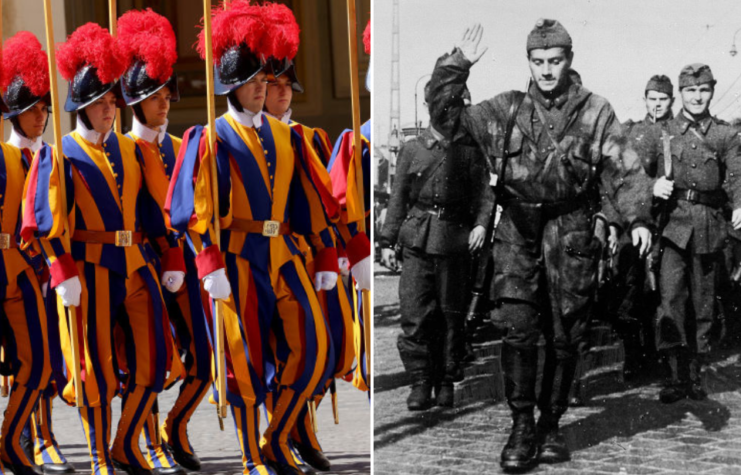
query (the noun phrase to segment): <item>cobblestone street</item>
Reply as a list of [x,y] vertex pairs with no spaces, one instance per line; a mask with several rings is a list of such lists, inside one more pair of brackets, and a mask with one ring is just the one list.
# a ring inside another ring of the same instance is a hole
[[[359,391],[350,384],[338,380],[337,384],[340,424],[334,425],[331,406],[328,399],[318,407],[318,436],[325,453],[332,462],[332,471],[322,473],[341,474],[370,474],[370,411],[367,394]],[[202,470],[198,473],[211,474],[242,474],[241,456],[231,415],[225,422],[225,431],[220,431],[217,420],[215,406],[204,400],[195,413],[189,427],[190,441],[203,462]],[[80,474],[91,473],[88,450],[77,410],[62,404],[55,398],[53,423],[56,435],[63,452]],[[158,396],[162,419],[174,403],[178,389],[174,388]],[[113,401],[113,435],[120,413],[120,398]],[[0,411],[4,411],[8,399],[0,398]]]
[[[741,362],[737,351],[718,355],[705,377],[711,398],[702,402],[687,400],[668,406],[658,403],[659,384],[654,381],[631,387],[624,384],[615,385],[618,389],[591,398],[582,406],[569,409],[562,421],[563,430],[572,451],[572,461],[564,464],[538,467],[530,473],[577,474],[741,474]],[[398,277],[376,266],[375,295],[375,317],[374,474],[435,474],[500,473],[499,454],[507,439],[510,423],[509,411],[491,384],[482,384],[499,374],[493,359],[480,353],[476,369],[467,369],[467,380],[457,385],[455,409],[435,408],[424,413],[409,413],[405,401],[410,389],[396,347],[396,336],[400,330],[397,287]]]

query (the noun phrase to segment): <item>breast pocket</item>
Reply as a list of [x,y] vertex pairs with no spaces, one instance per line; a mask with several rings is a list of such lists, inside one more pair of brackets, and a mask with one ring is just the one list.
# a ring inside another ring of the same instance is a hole
[[702,183],[704,188],[714,189],[720,186],[721,181],[720,164],[716,155],[712,153],[703,154],[700,166],[701,166],[700,173],[702,174],[698,178]]
[[596,170],[596,159],[592,149],[592,141],[584,137],[573,136],[568,147],[567,156],[561,159],[567,172],[567,177],[571,174],[570,178],[574,179],[580,184],[585,184],[594,174]]

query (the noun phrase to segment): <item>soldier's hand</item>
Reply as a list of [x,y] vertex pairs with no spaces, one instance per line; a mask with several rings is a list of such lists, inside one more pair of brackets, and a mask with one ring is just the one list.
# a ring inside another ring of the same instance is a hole
[[733,211],[732,216],[732,225],[734,230],[738,230],[741,226],[741,208]]
[[656,182],[654,186],[653,195],[658,198],[666,200],[670,198],[673,191],[674,182],[662,176]]
[[613,225],[609,225],[608,246],[610,255],[615,255],[617,252],[619,240],[619,235],[618,228]]
[[646,256],[651,247],[651,241],[652,239],[650,231],[645,227],[641,226],[633,229],[631,234],[632,238],[632,242],[634,247],[639,247],[639,254],[641,258]]
[[478,225],[470,232],[468,242],[469,247],[469,251],[473,253],[478,250],[482,247],[484,242],[486,231],[484,227],[480,225]]
[[382,252],[381,264],[385,267],[391,270],[395,271],[398,269],[398,265],[396,257],[396,253],[394,249],[390,248],[383,248],[381,252]]
[[474,64],[479,60],[488,49],[488,47],[480,45],[483,33],[483,29],[482,25],[477,23],[467,28],[460,42],[456,46],[471,63]]

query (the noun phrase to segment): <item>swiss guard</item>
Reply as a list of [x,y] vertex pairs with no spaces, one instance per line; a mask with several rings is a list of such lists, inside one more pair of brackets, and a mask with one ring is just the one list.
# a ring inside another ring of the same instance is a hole
[[[125,67],[118,57],[114,38],[98,24],[88,23],[77,29],[57,50],[57,67],[70,86],[64,111],[78,113],[76,130],[63,138],[64,170],[60,173],[50,147],[42,148],[33,164],[28,182],[22,233],[26,240],[38,237],[50,268],[51,284],[64,305],[78,307],[83,392],[76,395],[71,380],[64,389],[62,397],[71,402],[81,397],[80,419],[88,441],[93,473],[97,475],[111,475],[115,467],[131,474],[148,474],[152,468],[140,450],[138,440],[156,397],[165,384],[172,343],[158,276],[143,235],[157,236],[163,227],[161,214],[152,212],[152,202],[141,166],[141,153],[135,142],[112,131],[117,107],[122,105],[117,82]],[[111,447],[111,401],[123,384],[123,413]],[[115,339],[124,342],[122,354],[117,354],[113,344]],[[67,196],[61,196],[60,177],[65,179]],[[60,202],[67,200],[68,216],[62,215]],[[65,221],[69,223],[70,236],[64,236]],[[65,358],[71,362],[71,351],[65,346]],[[163,271],[185,271],[184,266]],[[173,265],[182,262],[182,258],[168,261]]]
[[[20,31],[4,44],[2,74],[3,99],[9,110],[4,116],[12,125],[8,143],[21,151],[26,172],[30,167],[33,157],[43,146],[42,136],[48,123],[51,103],[47,56],[36,36],[27,31]],[[60,449],[53,432],[52,421],[53,398],[57,395],[57,384],[52,380],[42,395],[21,436],[20,444],[31,462],[42,467],[44,473],[74,473],[74,468],[69,464]],[[61,350],[56,315],[56,294],[52,293],[47,301],[49,328],[49,344],[51,361],[61,361]],[[44,297],[46,298],[49,274],[43,258],[38,252],[32,259]]]
[[[293,120],[291,106],[293,93],[303,93],[303,88],[299,81],[293,59],[297,53],[300,42],[298,25],[290,9],[281,4],[266,4],[271,20],[268,24],[268,34],[272,51],[268,60],[273,77],[268,86],[264,113],[289,125],[312,145],[311,149],[305,147],[305,160],[309,164],[313,180],[322,198],[327,215],[333,223],[339,219],[339,204],[332,194],[332,184],[325,165],[331,156],[331,143],[326,132],[322,129],[309,127]],[[311,400],[317,407],[328,389],[334,390],[334,379],[343,377],[352,372],[354,356],[354,341],[351,296],[342,279],[338,279],[337,288],[317,293],[330,335],[325,375]],[[325,471],[330,469],[330,462],[323,453],[313,427],[311,410],[307,404],[301,411],[291,434],[291,440],[304,462],[319,470]],[[297,237],[306,258],[306,266],[310,276],[314,277],[314,257],[316,252],[304,237]],[[348,259],[342,257],[337,261],[341,271],[345,266],[340,264]],[[335,230],[331,231],[336,244]],[[285,56],[282,60],[276,59]]]
[[[337,227],[348,258],[354,280],[358,290],[369,290],[372,277],[371,245],[368,234],[360,231],[363,220],[367,220],[370,214],[371,200],[370,142],[371,132],[371,123],[369,119],[361,128],[362,157],[356,157],[354,147],[354,132],[347,128],[336,141],[327,169],[331,177],[334,195],[341,205],[341,217]],[[353,380],[355,387],[368,392],[370,385],[366,354],[370,349],[365,347],[365,332],[370,330],[370,323],[366,326],[365,318],[370,318],[370,310],[361,309],[355,323],[355,343],[357,366]],[[371,54],[371,25],[370,20],[364,30],[363,41],[366,54]],[[363,177],[363,196],[364,210],[361,206],[361,191],[358,187],[357,173],[362,170]],[[372,82],[370,69],[366,81],[366,88],[370,91]]]
[[[129,137],[136,141],[142,153],[142,162],[150,193],[156,202],[159,223],[170,222],[164,211],[167,193],[182,140],[167,133],[168,115],[171,103],[179,100],[177,80],[173,67],[177,60],[177,42],[172,26],[165,17],[148,9],[143,11],[131,10],[118,19],[117,41],[127,68],[121,80],[123,98],[133,111],[133,122]],[[145,426],[145,437],[148,458],[159,475],[182,473],[179,465],[193,471],[200,471],[200,461],[189,441],[187,431],[188,422],[210,387],[211,377],[211,351],[206,320],[201,299],[201,288],[195,264],[195,254],[191,246],[182,246],[180,240],[163,229],[151,243],[163,268],[174,268],[169,261],[184,256],[186,272],[170,271],[162,274],[163,293],[171,324],[176,332],[178,345],[174,358],[184,357],[186,374],[177,399],[161,428],[157,426],[157,418],[151,415]]]
[[[222,299],[227,341],[227,394],[216,394],[230,402],[243,454],[244,474],[301,474],[288,445],[289,434],[306,402],[323,379],[328,345],[327,330],[315,289],[329,290],[335,287],[338,273],[337,256],[322,202],[303,151],[312,146],[288,125],[263,113],[268,76],[263,58],[268,57],[266,8],[238,0],[228,10],[216,9],[213,14],[213,47],[216,93],[227,96],[228,112],[215,121],[219,147],[216,157],[210,156],[203,127],[197,126],[186,132],[167,199],[172,226],[180,232],[189,231],[196,250],[197,271],[212,299]],[[307,237],[316,250],[314,283],[308,275],[294,232]],[[219,193],[222,252],[213,244],[213,192]],[[272,392],[272,411],[269,424],[261,439],[258,408]],[[217,191],[211,188],[211,160],[216,160],[219,172]],[[205,58],[205,36],[200,33],[198,51]]]
[[[20,440],[24,429],[41,396],[47,387],[51,374],[47,316],[40,284],[31,257],[32,250],[21,250],[19,228],[24,184],[32,158],[30,152],[5,143],[0,143],[0,300],[2,304],[0,315],[0,336],[5,353],[4,375],[13,376],[12,387],[0,430],[2,434],[0,441],[0,473],[4,467],[17,474],[32,475],[39,471],[21,447]],[[43,96],[48,90],[48,76],[34,70],[40,55],[34,54],[26,58],[17,58],[19,39],[30,40],[26,35],[10,40],[9,62],[3,61],[1,85],[6,93],[2,95],[14,100],[17,95],[12,89],[20,90],[29,95]],[[0,108],[7,117],[18,110],[12,111],[0,100]],[[26,52],[36,52],[33,43],[27,45]],[[41,58],[42,70],[49,71],[47,67]],[[13,107],[20,107],[20,101],[16,101]]]

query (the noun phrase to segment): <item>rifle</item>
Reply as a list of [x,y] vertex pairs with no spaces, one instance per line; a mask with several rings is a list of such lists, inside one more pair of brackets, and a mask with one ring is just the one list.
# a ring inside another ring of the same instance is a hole
[[[645,259],[646,281],[646,287],[652,292],[658,291],[658,269],[660,264],[662,251],[660,244],[660,239],[657,239],[655,244]],[[662,138],[664,157],[664,176],[668,179],[672,179],[672,163],[671,146],[670,142],[671,138],[666,130],[662,130]],[[660,215],[657,235],[660,236],[663,229],[668,224],[669,216],[669,205],[668,201],[663,203]]]
[[491,252],[497,222],[496,218],[497,210],[497,197],[503,190],[505,172],[509,156],[509,145],[517,114],[526,94],[517,94],[512,103],[508,114],[503,145],[503,154],[501,166],[498,174],[493,176],[497,178],[494,187],[494,205],[487,223],[485,236],[483,245],[475,259],[475,269],[471,292],[471,299],[466,316],[467,322],[471,322],[486,312],[485,303],[485,291],[487,276],[489,272]]

